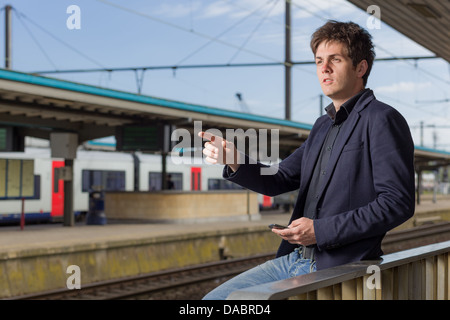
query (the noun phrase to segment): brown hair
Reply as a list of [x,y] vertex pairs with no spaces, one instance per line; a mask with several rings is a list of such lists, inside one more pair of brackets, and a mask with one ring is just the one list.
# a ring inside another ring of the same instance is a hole
[[374,47],[372,41],[372,36],[364,29],[352,22],[341,22],[330,20],[324,25],[316,30],[312,35],[310,45],[315,56],[318,47],[323,41],[328,42],[333,41],[342,43],[346,46],[348,55],[352,62],[354,67],[363,60],[366,60],[368,64],[368,68],[363,77],[363,82],[365,86],[372,67],[375,56]]

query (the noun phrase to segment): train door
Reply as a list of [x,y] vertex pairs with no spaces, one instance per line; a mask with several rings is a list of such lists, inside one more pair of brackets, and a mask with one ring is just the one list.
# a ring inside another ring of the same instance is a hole
[[201,190],[201,167],[191,167],[191,190],[193,191],[197,191]]
[[272,208],[272,198],[269,196],[263,195],[263,200],[262,207],[265,208]]
[[52,161],[52,174],[51,207],[51,217],[63,216],[64,212],[64,181],[57,178],[56,172],[56,168],[64,167],[64,161]]

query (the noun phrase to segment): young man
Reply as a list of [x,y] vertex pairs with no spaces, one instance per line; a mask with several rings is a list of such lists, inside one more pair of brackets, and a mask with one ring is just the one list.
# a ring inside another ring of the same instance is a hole
[[261,163],[250,164],[247,156],[237,152],[233,143],[202,133],[198,134],[211,141],[205,143],[204,153],[208,162],[226,164],[223,177],[251,190],[271,196],[298,189],[299,195],[287,229],[272,229],[282,240],[276,258],[243,273],[223,284],[206,295],[203,299],[224,299],[234,290],[268,282],[275,281],[351,262],[378,258],[382,255],[381,242],[386,232],[404,222],[413,215],[415,209],[414,148],[409,128],[404,118],[393,108],[377,100],[371,90],[365,88],[375,55],[370,34],[355,24],[329,21],[312,35],[311,47],[315,57],[319,82],[323,91],[333,101],[326,109],[327,113],[316,121],[307,140],[292,154],[278,164],[278,169],[274,175],[260,175]]

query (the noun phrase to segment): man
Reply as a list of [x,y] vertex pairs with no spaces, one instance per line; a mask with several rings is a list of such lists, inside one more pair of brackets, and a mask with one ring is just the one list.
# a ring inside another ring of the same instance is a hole
[[241,274],[210,292],[204,299],[224,299],[234,290],[298,275],[355,261],[379,258],[382,254],[381,242],[386,232],[404,222],[413,215],[415,206],[413,161],[414,157],[414,147],[408,126],[404,118],[393,108],[377,100],[371,90],[365,88],[375,55],[370,34],[356,24],[329,21],[312,35],[311,48],[315,57],[318,78],[323,92],[333,101],[326,109],[327,113],[316,121],[307,140],[291,155],[279,163],[274,175],[260,175],[261,163],[251,164],[247,156],[237,152],[232,142],[211,136],[203,132],[198,135],[212,141],[205,143],[204,153],[208,162],[226,164],[223,177],[257,192],[272,196],[297,189],[299,194],[287,229],[271,229],[283,239],[276,258]]

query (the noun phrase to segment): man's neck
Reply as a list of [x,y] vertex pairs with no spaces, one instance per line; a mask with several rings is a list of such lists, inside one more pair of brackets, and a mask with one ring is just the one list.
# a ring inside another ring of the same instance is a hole
[[363,87],[355,89],[348,97],[340,99],[332,99],[333,104],[336,110],[336,112],[338,112],[341,106],[347,101],[360,92],[365,89],[364,86]]

